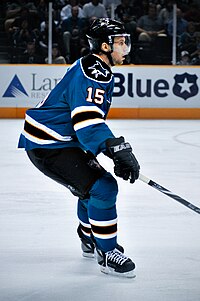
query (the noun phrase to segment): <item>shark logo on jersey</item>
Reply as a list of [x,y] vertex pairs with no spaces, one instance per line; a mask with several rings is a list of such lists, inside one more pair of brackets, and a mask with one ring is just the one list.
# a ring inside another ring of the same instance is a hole
[[28,95],[22,84],[19,79],[17,75],[15,75],[12,80],[8,87],[3,95],[3,97],[21,97],[28,96]]
[[113,75],[111,70],[109,66],[97,56],[92,54],[90,54],[86,56],[81,58],[80,61],[81,68],[85,76],[89,79],[93,80],[97,82],[104,83],[108,83],[113,80]]
[[173,93],[177,96],[186,100],[198,94],[199,89],[197,85],[197,79],[198,79],[197,75],[193,74],[189,74],[186,72],[183,74],[178,74],[174,76],[175,82],[174,86],[173,87]]
[[109,71],[107,69],[103,68],[103,67],[99,61],[96,61],[94,65],[90,67],[87,68],[93,70],[91,73],[92,74],[96,77],[94,78],[98,78],[98,76],[102,76],[106,78],[109,73]]

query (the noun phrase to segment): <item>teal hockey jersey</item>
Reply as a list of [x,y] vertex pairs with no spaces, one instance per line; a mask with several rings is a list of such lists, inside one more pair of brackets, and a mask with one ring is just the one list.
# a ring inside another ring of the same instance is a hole
[[70,147],[80,147],[91,152],[95,155],[105,150],[105,140],[115,137],[105,122],[111,103],[112,95],[114,87],[114,77],[109,66],[96,55],[90,54],[77,60],[74,64],[70,66],[62,79],[43,101],[33,108],[27,110],[25,119],[24,128],[20,136],[18,147],[28,150],[36,148],[47,148],[52,149]]

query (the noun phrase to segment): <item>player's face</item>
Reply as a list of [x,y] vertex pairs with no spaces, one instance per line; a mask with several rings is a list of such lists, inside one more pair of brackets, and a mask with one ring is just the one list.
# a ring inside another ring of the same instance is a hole
[[130,46],[127,42],[126,37],[122,36],[119,36],[114,38],[113,48],[112,57],[114,65],[123,64],[124,59],[125,61],[125,57],[130,51]]

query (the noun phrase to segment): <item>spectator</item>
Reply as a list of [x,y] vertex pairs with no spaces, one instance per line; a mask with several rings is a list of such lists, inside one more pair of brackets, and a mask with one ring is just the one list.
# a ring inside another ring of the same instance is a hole
[[113,3],[116,8],[121,2],[121,0],[103,0],[102,2],[106,9],[109,8]]
[[39,0],[38,2],[37,0],[37,12],[39,19],[40,25],[44,20],[45,22],[45,19],[48,13],[48,5],[47,1],[43,0]]
[[168,24],[171,19],[172,21],[173,15],[173,8],[174,0],[167,0],[167,1],[164,7],[162,8],[161,9],[158,16],[161,20],[162,22],[165,26],[167,29],[167,24]]
[[137,21],[141,16],[147,15],[148,13],[149,5],[149,1],[147,0],[136,0],[136,1],[133,6],[135,10],[135,5],[137,8],[136,13],[137,17]]
[[71,7],[78,6],[78,14],[79,18],[83,18],[84,16],[82,8],[78,5],[79,1],[77,0],[70,0],[68,4],[62,8],[61,13],[60,11],[61,22],[68,18],[72,16],[71,10],[73,8]]
[[197,47],[197,50],[192,54],[193,58],[191,64],[194,65],[200,65],[200,43]]
[[26,48],[27,43],[29,42],[36,41],[39,34],[37,30],[36,29],[32,30],[30,29],[29,22],[27,19],[24,19],[21,24],[21,27],[16,29],[13,34],[12,36],[13,42],[18,47]]
[[[61,55],[58,44],[54,43],[52,46],[52,64],[66,64],[66,62],[65,58]],[[45,63],[48,63],[48,57],[45,58]]]
[[36,48],[36,46],[35,42],[29,42],[27,45],[26,49],[23,54],[21,58],[21,59],[20,63],[31,64],[40,64],[44,63],[44,59],[43,58],[39,53]]
[[200,9],[199,4],[194,2],[193,4],[192,2],[189,8],[184,14],[184,19],[188,21],[192,21],[196,23],[200,23]]
[[63,41],[65,53],[65,55],[67,63],[71,62],[75,60],[79,57],[80,57],[81,48],[85,47],[85,43],[83,38],[83,34],[84,30],[86,27],[86,21],[84,18],[80,18],[79,15],[79,7],[74,5],[71,9],[71,17],[69,17],[63,21],[61,25],[63,37]]
[[36,1],[22,0],[17,0],[15,1],[6,1],[7,3],[7,12],[8,14],[12,14],[14,10],[19,10],[23,7],[29,8],[28,9],[32,12],[36,12],[37,10],[34,2]]
[[121,4],[117,6],[116,10],[115,11],[116,18],[120,21],[124,23],[125,28],[128,34],[129,33],[131,37],[132,48],[131,46],[131,51],[124,64],[127,63],[135,63],[135,49],[134,45],[137,41],[138,39],[138,35],[143,32],[144,32],[144,30],[138,27],[136,22],[135,21],[134,12],[133,7],[129,5],[129,0],[121,0]]
[[[47,56],[48,48],[49,30],[48,17],[47,15],[45,21],[40,24],[40,34],[38,40],[39,45],[44,57],[46,57]],[[57,43],[60,45],[62,45],[62,41],[61,34],[60,30],[55,21],[53,19],[52,26],[52,41],[53,43]]]
[[[179,43],[180,39],[181,34],[182,34],[186,31],[188,26],[188,22],[183,18],[181,9],[179,8],[178,7],[176,12],[177,16],[177,31],[176,35],[177,34],[178,41]],[[173,35],[173,20],[170,20],[167,27],[167,31],[168,35],[172,37]]]
[[[53,15],[55,20],[59,25],[62,22],[61,17],[61,11],[64,6],[66,6],[66,2],[67,2],[69,1],[61,0],[54,0],[53,2],[52,0],[53,8]],[[48,0],[47,2],[49,2]]]
[[149,5],[148,14],[140,17],[137,23],[137,25],[141,30],[142,28],[143,32],[141,32],[138,39],[140,40],[138,41],[145,41],[150,42],[154,40],[157,36],[165,34],[165,31],[164,24],[161,20],[159,17],[158,19],[156,5],[151,3]]
[[22,54],[26,48],[27,43],[35,40],[38,36],[38,25],[37,18],[35,18],[35,16],[31,14],[28,8],[24,7],[20,8],[20,13],[14,20],[10,25],[9,29],[8,30],[8,38],[10,46],[9,50],[10,52],[10,57],[12,62],[18,62],[18,61],[17,57],[22,55]]
[[181,55],[180,61],[177,62],[177,65],[191,65],[191,63],[190,56],[188,51],[183,51],[182,50]]
[[100,4],[100,0],[91,0],[91,2],[84,4],[83,9],[84,17],[88,19],[89,20],[91,20],[95,18],[106,18],[108,17],[107,12],[105,7],[101,2]]
[[14,20],[11,24],[9,29],[9,33],[11,33],[17,28],[21,28],[22,24],[23,21],[26,20],[28,21],[28,29],[30,30],[34,30],[32,29],[38,28],[39,25],[38,20],[36,17],[36,15],[31,14],[28,8],[24,7],[23,6],[20,10],[19,14]]
[[180,35],[179,44],[179,48],[181,51],[185,50],[189,52],[189,53],[193,53],[196,49],[196,38],[197,34],[196,27],[194,22],[188,22],[187,30]]
[[113,9],[115,12],[116,7],[122,2],[119,0],[103,0],[102,3],[105,7],[107,14],[109,17],[113,17],[111,15],[112,7],[113,5]]
[[191,54],[192,62],[196,61],[196,59],[199,59],[200,45],[200,32],[196,32],[195,34],[196,42],[196,48],[194,52],[192,53]]
[[129,0],[121,0],[121,4],[118,5],[115,11],[115,13],[116,19],[126,24],[129,23],[134,20],[135,22],[136,18],[135,13],[133,6],[130,6]]
[[17,0],[19,1],[8,2],[7,5],[6,15],[5,22],[4,24],[6,33],[8,33],[10,28],[11,27],[13,22],[19,17],[24,17],[25,13],[29,14],[29,18],[32,19],[34,18],[36,22],[35,16],[36,18],[37,16],[37,10],[33,2],[29,1]]

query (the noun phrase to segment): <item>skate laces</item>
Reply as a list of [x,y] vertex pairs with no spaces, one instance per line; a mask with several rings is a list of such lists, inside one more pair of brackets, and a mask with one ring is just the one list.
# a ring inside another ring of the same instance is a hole
[[107,266],[107,262],[110,261],[114,262],[120,265],[124,265],[122,264],[129,258],[122,253],[115,249],[115,250],[110,251],[106,252],[106,264]]

